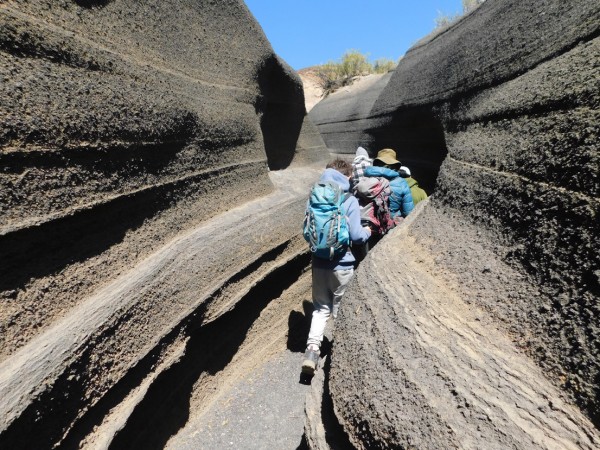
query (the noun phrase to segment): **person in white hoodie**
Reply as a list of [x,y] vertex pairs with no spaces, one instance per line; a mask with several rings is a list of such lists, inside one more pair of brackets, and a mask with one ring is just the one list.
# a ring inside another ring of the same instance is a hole
[[[352,167],[352,174],[350,180],[350,191],[353,192],[361,179],[365,176],[364,173],[365,169],[373,164],[373,159],[370,158],[367,150],[360,146],[359,146],[356,151],[355,157],[351,165]],[[355,243],[351,250],[355,258],[354,268],[356,268],[361,261],[365,258],[368,251],[368,244],[366,243],[361,244]]]
[[365,176],[364,173],[365,168],[370,166],[373,164],[373,160],[369,156],[367,150],[360,146],[356,149],[356,155],[352,163],[352,174],[350,182],[351,190],[357,185],[361,178]]

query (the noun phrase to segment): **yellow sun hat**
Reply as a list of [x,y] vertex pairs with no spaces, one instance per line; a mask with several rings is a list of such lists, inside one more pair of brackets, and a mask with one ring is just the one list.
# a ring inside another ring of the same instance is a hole
[[388,165],[392,165],[397,164],[401,165],[400,160],[399,162],[396,158],[396,152],[392,149],[386,148],[379,151],[375,160],[380,160],[383,164]]

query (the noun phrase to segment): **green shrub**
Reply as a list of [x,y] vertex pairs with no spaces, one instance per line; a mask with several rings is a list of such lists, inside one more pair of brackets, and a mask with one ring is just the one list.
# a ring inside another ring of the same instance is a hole
[[326,96],[330,93],[343,86],[344,79],[341,74],[339,67],[339,65],[333,62],[329,62],[329,63],[319,66],[316,73],[319,80],[319,83],[324,92],[324,96]]
[[447,26],[458,20],[463,15],[468,13],[475,9],[486,0],[462,0],[462,13],[452,14],[443,13],[440,11],[438,11],[438,15],[435,20],[435,28],[442,28]]
[[348,79],[358,76],[366,75],[372,73],[373,67],[367,60],[366,56],[355,50],[349,50],[343,56],[340,65],[340,74],[344,77]]
[[392,70],[394,70],[397,64],[393,61],[389,59],[385,58],[376,59],[373,65],[373,69],[374,73],[381,74],[386,73]]
[[440,11],[438,11],[438,15],[435,19],[435,29],[447,27],[448,26],[459,19],[462,15],[460,14],[453,14],[455,15],[443,13]]
[[475,9],[486,0],[462,0],[463,14],[465,14]]
[[374,73],[385,73],[395,68],[396,64],[392,61],[385,58],[379,59],[372,64],[368,61],[367,56],[355,50],[349,50],[344,54],[339,62],[329,62],[318,67],[316,72],[320,85],[324,92],[324,97],[341,87],[351,84],[357,76],[362,76]]

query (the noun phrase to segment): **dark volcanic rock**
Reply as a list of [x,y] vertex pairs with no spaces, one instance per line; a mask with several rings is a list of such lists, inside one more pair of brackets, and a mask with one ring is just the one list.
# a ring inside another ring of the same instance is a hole
[[[454,25],[421,41],[406,54],[369,113],[358,121],[352,114],[343,128],[358,124],[351,136],[369,135],[374,149],[393,147],[423,185],[436,186],[433,198],[403,237],[382,245],[392,255],[383,255],[378,247],[359,271],[374,272],[358,276],[344,301],[349,305],[336,329],[330,384],[336,411],[357,447],[372,448],[418,447],[515,448],[547,447],[597,448],[599,423],[600,335],[599,308],[600,227],[598,222],[600,179],[599,124],[600,5],[594,1],[489,1]],[[475,331],[460,321],[433,331],[450,298],[457,311],[473,310],[469,320],[484,321],[490,329]],[[428,272],[436,272],[445,285],[436,293],[423,286]],[[553,423],[545,421],[561,399],[579,407],[584,416],[567,404]],[[571,420],[580,428],[561,442],[561,431]],[[493,364],[497,350],[508,356],[506,366]],[[415,245],[412,257],[396,253]],[[525,374],[506,375],[526,365]],[[517,404],[521,413],[510,412],[510,404]],[[439,352],[439,346],[459,346]],[[426,267],[419,266],[419,259],[427,260]],[[384,258],[384,265],[371,259]]]
[[[268,273],[306,250],[296,237],[305,199],[299,200],[296,192],[275,193],[269,170],[313,163],[328,158],[323,142],[305,115],[302,87],[298,76],[276,55],[242,1],[151,0],[142,2],[74,0],[42,1],[15,0],[0,7],[0,326],[0,448],[40,448],[55,445],[88,411],[90,430],[117,401],[111,392],[130,389],[172,356],[193,322],[201,323],[231,309],[238,299]],[[299,171],[295,177],[298,185],[313,175]],[[254,200],[253,209],[246,206],[227,216],[222,214]],[[271,210],[276,219],[261,216]]]
[[310,119],[318,128],[328,148],[333,152],[343,154],[354,153],[359,145],[373,152],[374,148],[371,148],[372,140],[365,132],[369,124],[364,122],[368,117],[373,105],[392,76],[393,72],[383,75],[372,75],[358,80],[347,88],[342,88],[315,105],[309,114]]
[[[556,381],[523,352],[518,350],[489,310],[515,292],[528,296],[536,293],[527,280],[519,280],[519,273],[497,259],[486,241],[490,238],[481,229],[457,216],[450,218],[432,202],[418,207],[406,223],[385,237],[362,263],[346,293],[335,327],[329,387],[337,415],[356,448],[446,448],[527,449],[534,448],[597,449],[600,433],[578,409],[564,401]],[[465,280],[454,276],[460,269],[481,282],[479,289],[464,287]],[[459,227],[462,240],[448,238],[446,244],[435,239],[436,234],[450,236]],[[507,286],[514,290],[503,297],[497,294],[507,291]]]

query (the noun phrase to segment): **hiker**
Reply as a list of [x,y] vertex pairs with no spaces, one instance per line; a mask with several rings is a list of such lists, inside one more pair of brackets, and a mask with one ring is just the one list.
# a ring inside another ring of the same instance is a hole
[[[361,226],[359,205],[357,199],[349,193],[349,181],[352,171],[351,165],[343,160],[337,159],[328,164],[319,181],[313,186],[307,206],[306,217],[304,223],[304,237],[311,244],[312,258],[312,293],[314,310],[301,372],[310,375],[314,374],[317,364],[326,323],[330,315],[337,317],[341,298],[353,274],[355,258],[349,248],[350,243],[364,243],[370,237],[370,228]],[[340,230],[337,239],[330,240],[325,238],[331,237],[329,225],[335,230]],[[330,192],[335,195],[329,197]],[[327,240],[326,245],[322,240]],[[323,212],[329,210],[334,212]],[[341,221],[337,222],[339,216]]]
[[[373,161],[369,156],[367,150],[360,146],[356,150],[354,161],[352,163],[352,176],[350,182],[350,188],[354,195],[357,196],[356,188],[361,179],[364,178],[364,169],[372,165]],[[354,268],[356,269],[359,263],[365,258],[369,248],[369,244],[366,242],[363,244],[354,244],[351,246],[351,250],[355,258]],[[361,205],[361,221],[363,224],[368,226],[368,222],[364,221],[362,215],[363,205]]]
[[353,194],[357,197],[359,204],[362,224],[368,226],[371,230],[371,236],[365,244],[358,246],[352,246],[352,251],[356,259],[355,268],[364,259],[371,248],[391,229],[396,225],[390,211],[389,202],[389,198],[392,193],[390,183],[385,177],[362,177],[359,182],[354,188]]
[[373,164],[373,160],[369,156],[367,151],[363,147],[359,146],[356,151],[355,157],[352,163],[352,177],[350,181],[351,190],[353,190],[360,180],[364,176],[364,172],[365,168],[370,166]]
[[373,161],[373,166],[365,168],[365,176],[370,177],[383,177],[389,180],[392,193],[389,198],[390,204],[390,210],[393,220],[397,223],[401,222],[412,210],[414,206],[411,192],[407,182],[397,171],[401,167],[401,163],[397,160],[395,151],[391,149],[386,148],[379,151],[376,158]]
[[420,188],[417,181],[411,176],[411,172],[409,168],[405,166],[401,166],[399,170],[399,175],[405,179],[410,189],[414,205],[416,206],[420,201],[424,200],[428,197],[426,191]]

